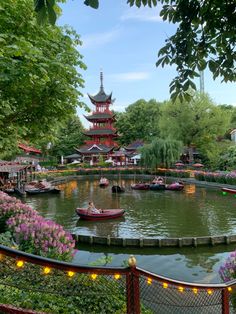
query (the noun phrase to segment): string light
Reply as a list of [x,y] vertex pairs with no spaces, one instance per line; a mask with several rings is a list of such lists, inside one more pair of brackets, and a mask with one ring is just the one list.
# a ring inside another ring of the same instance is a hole
[[181,286],[178,287],[179,292],[184,292],[184,288]]
[[67,273],[69,277],[73,277],[75,274],[76,273],[72,271],[68,271],[68,273]]
[[20,260],[19,259],[16,263],[17,267],[20,268],[24,266],[24,261]]
[[194,288],[192,289],[194,294],[197,294],[198,293],[198,289],[196,288]]
[[152,283],[152,278],[147,278],[147,284],[151,285]]
[[167,283],[163,283],[163,288],[166,288],[164,289],[168,288],[168,284]]
[[208,289],[207,292],[209,295],[212,295],[213,291],[210,289]]
[[121,275],[119,274],[115,274],[114,277],[116,280],[120,279],[121,277]]
[[229,292],[232,292],[232,287],[229,287],[227,288]]
[[91,276],[92,280],[96,280],[96,279],[98,275],[96,274],[92,274]]
[[43,272],[45,274],[49,274],[51,271],[52,270],[48,267],[44,267]]

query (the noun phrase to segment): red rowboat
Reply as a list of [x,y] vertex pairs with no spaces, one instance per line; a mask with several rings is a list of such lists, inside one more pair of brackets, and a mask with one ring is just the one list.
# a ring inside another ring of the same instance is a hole
[[232,194],[236,194],[236,190],[235,189],[225,188],[220,189],[224,192],[226,192]]
[[87,209],[88,208],[78,208],[77,207],[76,212],[81,219],[88,220],[99,220],[112,219],[120,217],[125,213],[125,210],[123,209],[106,209],[104,210],[100,213],[89,213]]
[[149,190],[150,188],[150,184],[146,183],[140,183],[136,184],[131,184],[131,188],[135,190]]
[[167,185],[166,185],[165,189],[168,190],[176,191],[180,191],[184,189],[184,185],[183,183],[175,182]]

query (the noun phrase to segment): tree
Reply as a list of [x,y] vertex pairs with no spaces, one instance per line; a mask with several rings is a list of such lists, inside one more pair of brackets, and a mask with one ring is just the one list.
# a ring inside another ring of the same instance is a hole
[[177,101],[174,106],[172,102],[168,102],[162,106],[162,112],[160,120],[160,132],[162,137],[169,136],[174,139],[181,140],[187,147],[196,146],[201,153],[207,155],[212,144],[216,145],[218,138],[223,137],[229,128],[230,116],[226,111],[215,105],[209,97],[209,96],[201,94],[196,94],[190,102],[185,101],[182,103]]
[[167,168],[169,168],[171,164],[173,164],[179,157],[181,153],[183,148],[183,143],[182,145],[181,141],[175,140],[169,138],[165,139],[160,138],[156,138],[149,144],[144,145],[141,149],[141,161],[143,165],[147,167],[151,167],[152,169],[156,169],[157,166],[163,166]]
[[60,127],[57,133],[57,135],[52,144],[52,149],[51,147],[50,153],[55,156],[62,156],[68,155],[74,153],[75,149],[83,144],[85,137],[83,134],[84,129],[79,118],[80,117],[75,116],[74,117],[69,119],[64,125]]
[[160,113],[160,104],[153,99],[148,101],[141,99],[128,106],[123,113],[117,113],[117,119],[116,126],[120,135],[119,141],[123,144],[129,144],[134,141],[138,139],[146,141],[150,141],[154,137],[159,135],[159,131],[158,124]]
[[[176,64],[177,75],[170,84],[170,89],[171,95],[174,100],[179,96],[181,101],[183,98],[190,99],[191,95],[189,87],[196,89],[193,79],[199,76],[199,72],[208,67],[214,78],[221,77],[222,81],[229,82],[227,81],[236,82],[236,76],[235,66],[236,60],[236,34],[235,30],[236,18],[236,4],[235,0],[222,1],[216,0],[202,0],[204,1],[192,0],[126,0],[130,6],[157,6],[158,2],[162,4],[161,17],[169,22],[177,25],[177,30],[174,35],[166,39],[165,45],[160,50],[158,54],[159,58],[157,62],[157,66],[173,65]],[[55,0],[35,0],[35,9],[44,21],[48,17],[51,22],[55,22],[55,10],[53,16],[53,9],[55,4]],[[99,5],[99,0],[84,0],[85,4],[97,9]]]
[[226,169],[231,170],[235,170],[236,164],[236,147],[235,145],[231,146],[233,145],[229,146],[227,150],[224,151],[224,154],[221,155],[220,161],[221,169],[225,170]]
[[36,21],[36,16],[33,10],[33,0],[22,0],[18,1],[12,0],[1,2],[1,13],[0,26],[1,30],[0,39],[0,66],[1,70],[0,81],[0,133],[1,137],[0,148],[1,157],[4,157],[5,152],[13,151],[17,146],[18,141],[24,139],[30,141],[36,138],[43,138],[45,134],[49,135],[57,124],[74,114],[79,103],[78,98],[82,93],[78,89],[83,87],[83,81],[76,68],[85,69],[85,66],[81,60],[81,56],[76,48],[80,43],[79,36],[71,29],[48,25],[40,27]]

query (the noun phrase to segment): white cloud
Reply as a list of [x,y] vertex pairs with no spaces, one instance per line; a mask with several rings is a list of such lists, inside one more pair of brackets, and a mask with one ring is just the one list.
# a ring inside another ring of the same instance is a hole
[[123,21],[130,20],[134,20],[150,22],[161,22],[163,21],[161,17],[159,16],[160,10],[157,6],[157,8],[151,8],[147,7],[137,8],[131,7],[126,10],[121,17],[122,22]]
[[113,41],[114,40],[120,35],[121,31],[120,29],[116,28],[112,30],[107,32],[101,33],[95,33],[86,35],[82,37],[81,38],[81,39],[83,43],[80,49],[90,48],[94,48],[98,46],[101,46]]
[[150,75],[150,73],[148,72],[124,72],[126,73],[121,73],[113,74],[109,75],[110,78],[115,80],[116,81],[132,81],[145,80],[149,79]]

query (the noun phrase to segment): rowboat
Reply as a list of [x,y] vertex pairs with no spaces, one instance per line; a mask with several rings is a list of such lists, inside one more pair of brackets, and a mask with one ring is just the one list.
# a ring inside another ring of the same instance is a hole
[[166,185],[165,189],[167,190],[176,191],[180,191],[184,189],[184,184],[179,182],[173,182],[173,183]]
[[236,194],[236,190],[235,189],[227,188],[224,188],[220,189],[224,192],[226,192],[232,194]]
[[146,183],[139,183],[135,184],[131,184],[131,188],[135,190],[149,190],[150,186],[150,184]]
[[125,212],[125,210],[123,209],[105,209],[100,213],[96,213],[88,212],[87,208],[76,208],[76,212],[80,218],[86,220],[90,220],[94,221],[97,220],[102,220],[118,218],[122,216]]
[[109,180],[106,178],[101,178],[99,182],[99,186],[102,187],[107,187],[109,184]]
[[125,192],[125,189],[122,187],[118,185],[113,185],[112,188],[112,193],[121,193]]
[[165,190],[166,187],[164,183],[157,183],[153,184],[150,184],[150,190]]
[[60,189],[52,187],[53,188],[38,188],[26,189],[25,192],[30,195],[34,195],[38,194],[49,193],[58,194],[62,191]]
[[33,181],[29,183],[25,186],[25,192],[28,194],[33,195],[37,194],[50,193],[58,194],[62,191],[61,190],[52,185],[50,184],[52,183],[45,181],[47,180],[43,180],[41,181]]

